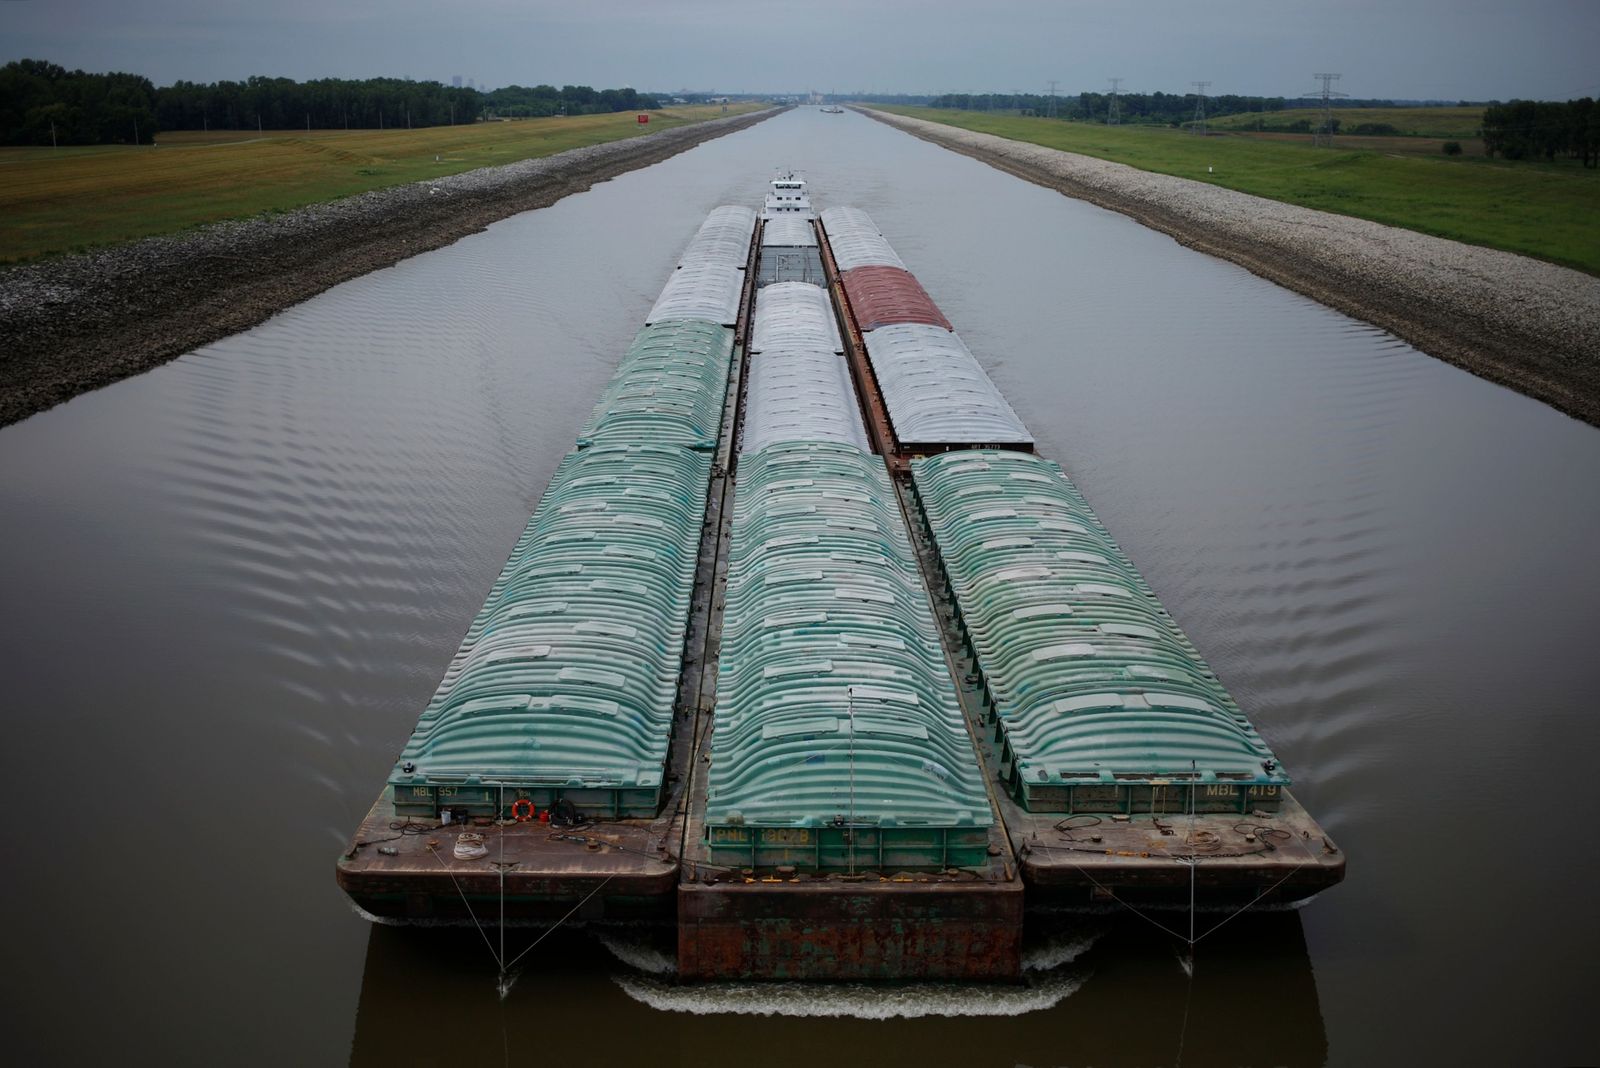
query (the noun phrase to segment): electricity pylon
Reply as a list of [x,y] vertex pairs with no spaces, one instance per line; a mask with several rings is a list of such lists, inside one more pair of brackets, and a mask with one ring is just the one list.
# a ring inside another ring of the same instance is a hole
[[1317,73],[1312,76],[1322,81],[1322,88],[1319,95],[1322,102],[1323,114],[1322,125],[1314,136],[1314,145],[1331,147],[1333,131],[1333,119],[1331,113],[1331,102],[1334,97],[1346,97],[1348,94],[1332,90],[1331,83],[1340,79],[1341,75],[1337,73]]
[[1198,135],[1204,135],[1206,131],[1205,108],[1205,91],[1212,82],[1208,81],[1195,81],[1190,84],[1196,87],[1197,93],[1196,108],[1192,125],[1192,132]]

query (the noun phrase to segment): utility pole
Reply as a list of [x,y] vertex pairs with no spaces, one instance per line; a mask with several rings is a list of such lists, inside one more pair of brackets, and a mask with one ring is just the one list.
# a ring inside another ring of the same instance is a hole
[[1059,80],[1049,80],[1050,100],[1048,110],[1048,116],[1053,119],[1057,117],[1056,93]]
[[52,147],[53,151],[58,148],[56,130],[52,118],[50,125],[52,140]]
[[1120,123],[1120,114],[1118,96],[1118,89],[1123,78],[1115,77],[1109,79],[1112,88],[1108,108],[1107,125],[1116,125]]
[[1322,88],[1319,95],[1322,102],[1323,120],[1321,127],[1314,137],[1314,145],[1331,147],[1333,131],[1333,119],[1331,113],[1331,103],[1333,97],[1344,97],[1348,95],[1331,89],[1332,83],[1340,79],[1341,75],[1337,73],[1317,73],[1312,76],[1322,81]]
[[1208,81],[1195,81],[1191,83],[1197,90],[1196,108],[1192,125],[1192,132],[1202,136],[1206,133],[1205,118],[1205,91],[1212,82]]

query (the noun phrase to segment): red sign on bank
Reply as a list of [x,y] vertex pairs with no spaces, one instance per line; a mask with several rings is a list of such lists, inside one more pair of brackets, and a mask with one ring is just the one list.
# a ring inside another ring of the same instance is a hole
[[639,114],[636,121],[640,124],[646,124],[649,122],[649,118],[648,114]]

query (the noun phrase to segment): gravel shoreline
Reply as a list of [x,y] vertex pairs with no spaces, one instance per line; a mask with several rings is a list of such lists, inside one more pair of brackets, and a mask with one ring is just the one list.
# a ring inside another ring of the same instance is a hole
[[1228,259],[1269,280],[1387,330],[1425,352],[1600,427],[1600,278],[1512,253],[1478,247],[1367,221],[1290,205],[1186,179],[1138,170],[1129,166],[903,116],[864,109],[870,117],[1044,186],[1129,216],[1198,250]]
[[0,270],[0,426],[6,426],[88,391],[138,373],[250,327],[341,282],[452,242],[511,215],[545,206],[622,173],[656,163],[703,142],[748,127],[778,112],[768,111],[711,120],[553,155],[365,193],[288,212],[214,224],[182,235],[151,238],[95,252]]

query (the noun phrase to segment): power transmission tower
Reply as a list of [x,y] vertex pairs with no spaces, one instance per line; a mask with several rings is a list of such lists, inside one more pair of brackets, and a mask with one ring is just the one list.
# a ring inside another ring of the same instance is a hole
[[1112,89],[1108,109],[1107,125],[1118,125],[1120,121],[1120,114],[1118,96],[1118,89],[1123,78],[1115,77],[1109,79]]
[[1322,125],[1314,137],[1314,145],[1332,147],[1333,121],[1331,111],[1331,102],[1334,97],[1344,97],[1348,95],[1331,89],[1332,82],[1339,80],[1341,75],[1337,73],[1317,73],[1312,76],[1322,81],[1322,88],[1319,95],[1322,102],[1323,114]]
[[1049,80],[1048,83],[1050,91],[1050,99],[1048,107],[1048,117],[1053,118],[1057,117],[1056,92],[1059,80]]
[[1191,83],[1197,89],[1196,108],[1192,125],[1192,132],[1198,135],[1204,135],[1206,131],[1205,106],[1205,91],[1212,82],[1208,81],[1195,81]]

